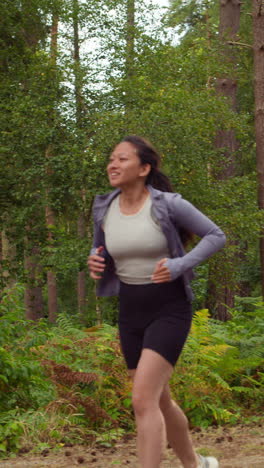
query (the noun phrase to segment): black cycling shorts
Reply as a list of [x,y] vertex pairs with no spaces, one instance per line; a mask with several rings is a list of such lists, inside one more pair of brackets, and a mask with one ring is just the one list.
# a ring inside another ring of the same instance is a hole
[[158,353],[174,366],[182,350],[190,329],[192,317],[192,309],[191,304],[186,296],[183,283],[182,278],[170,282],[157,284],[153,283],[141,285],[136,285],[126,284],[121,282],[119,300],[119,331],[122,351],[126,361],[128,369],[136,369],[143,348],[152,349]]

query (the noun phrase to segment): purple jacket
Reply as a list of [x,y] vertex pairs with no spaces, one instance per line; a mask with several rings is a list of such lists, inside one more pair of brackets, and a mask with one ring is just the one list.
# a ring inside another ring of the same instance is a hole
[[[168,246],[171,258],[167,260],[166,264],[171,273],[172,281],[182,274],[187,296],[190,301],[193,299],[193,295],[190,282],[194,275],[192,269],[210,256],[224,246],[226,239],[225,235],[219,227],[190,203],[182,198],[180,194],[166,192],[162,192],[149,185],[147,185],[152,201],[152,213],[155,220],[159,223],[168,243]],[[106,251],[104,231],[102,227],[103,220],[109,206],[114,198],[121,192],[118,188],[110,193],[96,196],[93,207],[94,225],[94,234],[93,247],[90,254],[95,253],[97,247],[103,245]],[[106,267],[102,279],[98,281],[97,292],[98,296],[107,296],[118,295],[119,291],[119,280],[115,272],[115,266],[112,257],[106,252]],[[179,227],[182,227],[202,238],[197,245],[189,252],[185,253],[179,234]]]

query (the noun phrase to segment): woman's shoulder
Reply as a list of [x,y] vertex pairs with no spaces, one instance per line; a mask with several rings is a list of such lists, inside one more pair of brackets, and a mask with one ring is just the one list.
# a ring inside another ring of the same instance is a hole
[[93,206],[96,207],[100,207],[106,205],[114,199],[120,192],[119,188],[110,192],[103,194],[98,194],[95,196]]
[[120,192],[119,188],[115,190],[105,194],[96,195],[94,199],[93,206],[93,213],[94,221],[97,222],[101,222],[109,206],[115,197],[120,193]]
[[179,219],[184,219],[193,213],[194,207],[188,200],[184,199],[180,193],[176,192],[163,192],[152,187],[150,187],[150,191],[152,199],[154,206],[160,207],[163,211],[165,209],[171,218],[181,220]]
[[180,200],[183,200],[182,196],[180,193],[174,192],[165,192],[155,188],[150,185],[149,184],[148,188],[151,194],[153,200],[157,199],[158,200],[165,200],[166,203],[180,202]]

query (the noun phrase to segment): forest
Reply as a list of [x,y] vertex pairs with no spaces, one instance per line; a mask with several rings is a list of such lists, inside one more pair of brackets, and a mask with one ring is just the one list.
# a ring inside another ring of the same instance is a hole
[[0,161],[0,457],[8,457],[25,447],[46,448],[71,443],[88,444],[94,441],[106,445],[134,429],[131,401],[131,385],[127,378],[117,338],[117,298],[97,298],[95,283],[89,276],[87,262],[93,235],[92,207],[95,195],[110,191],[105,168],[111,149],[127,134],[136,134],[147,138],[157,147],[162,157],[163,170],[169,176],[175,190],[215,221],[227,235],[227,246],[197,269],[192,285],[195,295],[193,306],[195,313],[191,333],[172,379],[173,392],[193,426],[234,425],[241,421],[260,421],[263,408],[264,360],[264,61],[264,8],[262,0],[171,0],[163,7],[153,0],[0,0],[2,13],[0,23],[1,154]]

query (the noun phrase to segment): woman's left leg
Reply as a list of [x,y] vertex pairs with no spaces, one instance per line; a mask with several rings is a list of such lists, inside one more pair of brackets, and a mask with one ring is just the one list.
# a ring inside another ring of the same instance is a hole
[[162,392],[170,377],[173,370],[172,365],[158,353],[145,347],[142,352],[137,368],[135,372],[133,382],[132,401],[136,419],[137,429],[137,442],[139,459],[142,468],[158,468],[160,465],[163,445],[165,441],[165,426],[163,416],[159,405]]

